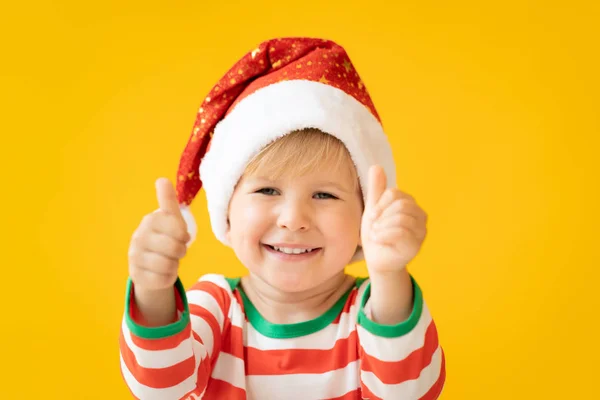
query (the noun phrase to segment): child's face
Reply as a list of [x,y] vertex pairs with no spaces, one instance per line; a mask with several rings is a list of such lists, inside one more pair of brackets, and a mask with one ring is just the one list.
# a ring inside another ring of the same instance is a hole
[[[348,162],[336,169],[325,162],[304,176],[293,176],[284,173],[281,178],[273,179],[257,175],[243,177],[237,186],[230,202],[228,238],[237,256],[250,271],[272,286],[284,291],[295,292],[310,289],[342,272],[354,254],[359,244],[361,219],[363,207],[362,197],[353,171],[354,165]],[[301,254],[286,254],[290,249],[276,249],[275,246],[293,248],[297,251],[309,249],[315,250]]]

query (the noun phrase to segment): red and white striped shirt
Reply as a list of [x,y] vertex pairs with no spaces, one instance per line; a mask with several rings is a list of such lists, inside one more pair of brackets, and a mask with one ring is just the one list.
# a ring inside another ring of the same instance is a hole
[[358,278],[355,285],[328,312],[313,320],[295,324],[272,324],[263,319],[240,288],[239,280],[211,274],[204,276],[186,293],[180,281],[175,284],[179,313],[177,321],[167,326],[152,328],[145,327],[135,307],[132,281],[128,282],[126,308],[120,337],[121,369],[125,381],[134,397],[142,400],[199,399],[291,399],[413,399],[432,400],[439,398],[445,379],[445,360],[434,323],[417,284],[413,279],[414,297],[413,312],[407,320],[397,325],[379,325],[368,318],[369,280]]

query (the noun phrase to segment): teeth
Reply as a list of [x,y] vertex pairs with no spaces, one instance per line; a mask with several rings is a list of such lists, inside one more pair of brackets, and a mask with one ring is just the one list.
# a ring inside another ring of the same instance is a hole
[[313,250],[313,248],[299,249],[301,248],[291,248],[279,247],[273,246],[274,249],[280,252],[287,254],[301,254],[307,252],[309,252]]

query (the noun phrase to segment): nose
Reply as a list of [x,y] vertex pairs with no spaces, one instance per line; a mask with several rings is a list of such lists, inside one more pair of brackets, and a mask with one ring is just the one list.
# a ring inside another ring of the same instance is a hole
[[278,227],[287,229],[291,231],[305,231],[311,228],[311,217],[310,206],[301,201],[295,200],[290,200],[282,204],[280,210],[277,221]]

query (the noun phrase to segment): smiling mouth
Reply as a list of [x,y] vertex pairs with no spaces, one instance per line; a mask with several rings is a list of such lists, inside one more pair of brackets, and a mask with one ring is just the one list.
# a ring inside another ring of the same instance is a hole
[[273,250],[284,254],[293,255],[297,255],[311,253],[321,249],[317,247],[313,248],[294,248],[282,247],[274,246],[266,244],[267,247]]

